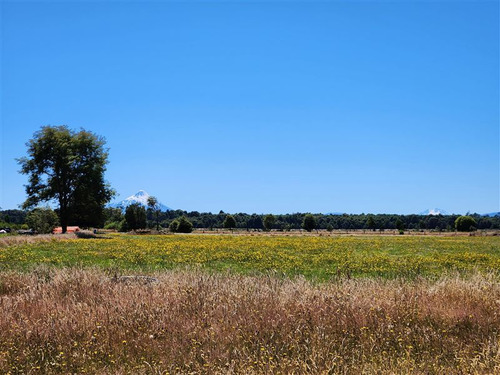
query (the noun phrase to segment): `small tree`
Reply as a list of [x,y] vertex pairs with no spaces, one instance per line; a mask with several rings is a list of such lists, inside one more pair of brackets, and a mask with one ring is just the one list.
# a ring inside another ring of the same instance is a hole
[[455,227],[457,231],[466,232],[468,232],[476,230],[477,226],[477,222],[476,221],[473,217],[469,216],[459,216],[455,221]]
[[178,231],[179,220],[177,219],[173,220],[169,225],[169,230],[174,233]]
[[184,216],[181,216],[173,221],[170,225],[169,227],[170,231],[174,232],[183,233],[191,233],[193,228],[193,224]]
[[156,197],[152,196],[150,196],[147,201],[148,207],[149,208],[150,208],[153,213],[155,217],[156,223],[156,229],[158,232],[159,228],[159,216],[161,212],[160,206]]
[[58,216],[52,209],[48,208],[36,208],[27,214],[26,219],[26,224],[35,231],[42,234],[51,233],[58,223]]
[[404,231],[405,227],[403,222],[402,222],[400,218],[397,218],[396,222],[395,223],[396,228],[400,231]]
[[306,214],[303,220],[302,227],[309,232],[316,228],[316,221],[313,215],[311,214]]
[[236,227],[236,222],[235,218],[231,215],[227,215],[225,219],[224,220],[223,224],[224,228],[231,229]]
[[273,227],[276,221],[275,216],[271,214],[269,214],[264,217],[264,219],[263,223],[265,231],[270,231]]
[[146,228],[146,222],[147,224],[146,215],[146,211],[144,207],[136,203],[128,206],[125,213],[126,227],[129,230],[143,229]]
[[376,228],[375,222],[372,216],[370,215],[367,220],[366,225],[367,228],[372,230],[375,231],[375,226]]

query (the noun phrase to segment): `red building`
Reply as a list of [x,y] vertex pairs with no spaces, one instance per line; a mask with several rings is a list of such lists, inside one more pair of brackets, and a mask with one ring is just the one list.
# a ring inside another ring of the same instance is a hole
[[[68,226],[67,229],[67,233],[74,233],[80,231],[80,228],[77,226]],[[55,234],[61,234],[62,232],[62,227],[55,227],[52,233]]]

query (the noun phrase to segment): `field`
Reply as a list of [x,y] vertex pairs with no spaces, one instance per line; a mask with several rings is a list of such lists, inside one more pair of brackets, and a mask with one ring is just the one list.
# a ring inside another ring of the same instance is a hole
[[[469,373],[491,374],[500,372],[500,237],[362,236],[358,237],[205,235],[152,236],[108,235],[109,238],[83,239],[43,237],[42,241],[12,242],[0,249],[0,373],[24,374],[87,373],[107,374],[288,373],[332,374],[387,373],[444,374]],[[126,277],[122,276],[147,275],[152,278]]]
[[212,271],[230,270],[242,273],[248,273],[272,271],[290,276],[298,275],[324,280],[339,276],[377,276],[393,278],[398,277],[439,276],[446,271],[468,272],[472,270],[489,271],[500,270],[500,236],[476,237],[359,236],[355,237],[262,236],[200,235],[131,236],[114,234],[106,238],[91,240],[83,239],[27,243],[0,249],[0,266],[5,269],[25,269],[42,264],[54,265],[59,267],[74,266],[82,267],[93,266],[117,270],[130,269],[145,272],[182,267],[198,267]]

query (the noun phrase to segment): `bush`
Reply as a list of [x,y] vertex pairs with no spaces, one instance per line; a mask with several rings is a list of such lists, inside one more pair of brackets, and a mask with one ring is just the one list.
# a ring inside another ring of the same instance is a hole
[[186,217],[182,216],[182,217],[175,219],[169,226],[169,228],[171,232],[184,233],[191,233],[193,228],[193,225]]
[[127,222],[124,218],[120,223],[119,229],[117,229],[121,232],[127,232],[129,229],[127,223]]
[[466,232],[474,231],[477,227],[477,223],[475,219],[470,216],[459,216],[455,221],[455,227],[457,231]]
[[76,237],[80,239],[93,239],[97,238],[96,234],[95,234],[91,231],[78,231],[76,232],[75,233]]
[[38,233],[44,234],[51,233],[58,223],[58,216],[52,209],[48,208],[36,208],[27,214],[26,218],[26,222],[28,226]]
[[116,221],[108,223],[104,227],[104,229],[113,230],[120,230],[121,226],[121,222]]
[[169,226],[169,230],[172,232],[177,232],[179,223],[180,222],[176,219],[177,220],[172,221]]

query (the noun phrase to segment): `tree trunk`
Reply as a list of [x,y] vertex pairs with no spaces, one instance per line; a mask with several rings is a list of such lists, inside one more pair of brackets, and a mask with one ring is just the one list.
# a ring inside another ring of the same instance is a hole
[[62,231],[63,234],[67,232],[68,220],[66,209],[65,205],[61,205],[60,208],[60,219],[61,223]]
[[67,231],[67,229],[68,223],[67,218],[65,213],[61,213],[61,222],[62,232],[64,235]]

